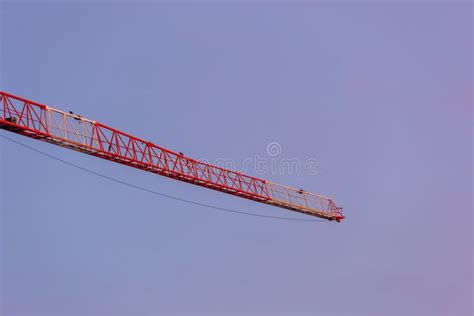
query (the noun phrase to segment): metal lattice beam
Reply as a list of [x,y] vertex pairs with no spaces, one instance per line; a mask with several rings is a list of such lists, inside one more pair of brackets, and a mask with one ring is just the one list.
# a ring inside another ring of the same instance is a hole
[[0,128],[26,136],[140,169],[182,181],[263,203],[322,218],[339,221],[343,219],[342,208],[336,206],[332,199],[293,188],[276,184],[268,181],[198,161],[102,124],[72,113],[68,113],[31,101],[4,92],[0,92],[1,111]]

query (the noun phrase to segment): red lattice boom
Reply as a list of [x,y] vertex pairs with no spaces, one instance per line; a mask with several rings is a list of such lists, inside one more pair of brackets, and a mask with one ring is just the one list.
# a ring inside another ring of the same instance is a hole
[[204,187],[267,204],[330,220],[339,221],[343,219],[342,208],[337,207],[332,199],[293,188],[280,185],[234,171],[207,164],[193,159],[99,123],[74,114],[65,112],[31,101],[4,92],[0,92],[1,111],[0,128],[26,136],[58,145],[105,159]]

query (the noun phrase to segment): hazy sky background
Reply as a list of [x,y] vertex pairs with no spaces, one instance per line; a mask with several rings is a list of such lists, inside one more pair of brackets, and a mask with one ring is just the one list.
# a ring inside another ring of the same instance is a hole
[[[151,195],[100,179],[1,139],[1,314],[6,315],[158,315],[163,314],[266,315],[468,315],[472,313],[472,7],[469,2],[452,1],[310,2],[183,2],[57,3],[1,2],[1,89],[48,105],[75,112],[194,157],[210,159],[232,158],[238,161],[257,155],[265,156],[267,144],[276,140],[283,148],[282,157],[318,160],[318,175],[264,174],[270,180],[330,196],[345,208],[346,221],[338,224],[279,221],[225,213]],[[179,182],[8,133],[0,133],[89,169],[144,187],[202,203],[277,216],[303,216]]]

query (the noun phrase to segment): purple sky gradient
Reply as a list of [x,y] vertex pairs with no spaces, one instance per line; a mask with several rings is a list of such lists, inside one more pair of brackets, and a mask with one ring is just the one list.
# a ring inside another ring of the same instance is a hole
[[[210,159],[232,158],[238,161],[264,154],[268,143],[278,141],[285,157],[318,160],[318,175],[266,175],[270,180],[330,196],[345,208],[346,220],[341,224],[286,222],[224,213],[155,196],[95,177],[1,140],[1,315],[472,315],[472,69],[472,4],[458,1],[313,2],[289,3],[281,2],[183,3],[150,2],[113,4],[109,2],[70,4],[2,1],[1,6],[1,90],[83,115],[191,156]],[[160,192],[229,208],[279,216],[303,216],[153,175],[2,131],[1,134],[90,169]]]

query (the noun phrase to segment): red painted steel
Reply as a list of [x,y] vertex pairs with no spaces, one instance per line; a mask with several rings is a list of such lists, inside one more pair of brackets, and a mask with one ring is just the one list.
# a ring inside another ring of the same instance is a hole
[[68,113],[4,92],[0,92],[1,113],[0,122],[0,128],[26,136],[58,145],[105,159],[204,187],[263,203],[326,219],[339,221],[343,219],[342,208],[336,206],[332,199],[300,190],[276,184],[271,182],[195,160],[107,126],[72,113]]

